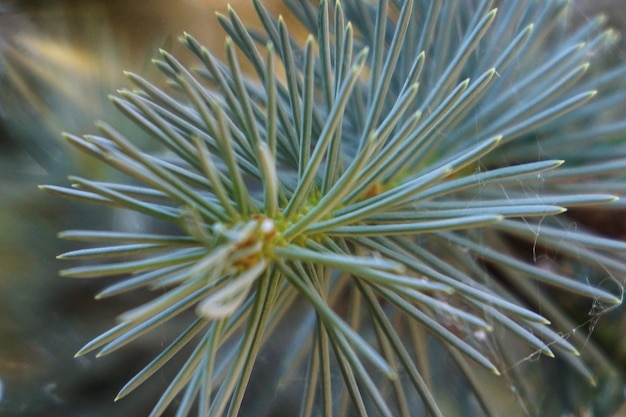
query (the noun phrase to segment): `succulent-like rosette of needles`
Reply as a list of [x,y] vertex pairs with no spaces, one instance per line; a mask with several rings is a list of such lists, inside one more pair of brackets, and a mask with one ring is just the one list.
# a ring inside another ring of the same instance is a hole
[[[505,354],[512,338],[531,352],[563,356],[590,382],[594,377],[578,353],[568,320],[542,288],[553,287],[588,298],[598,310],[621,303],[619,275],[625,274],[624,243],[570,227],[566,208],[614,203],[624,191],[625,124],[611,118],[625,96],[619,82],[626,68],[604,69],[603,57],[616,38],[599,17],[576,29],[568,26],[568,2],[418,1],[320,1],[318,5],[292,0],[293,9],[311,35],[302,43],[292,38],[283,19],[272,17],[258,0],[254,3],[265,31],[248,31],[233,10],[217,17],[228,34],[225,63],[218,60],[188,33],[181,39],[200,64],[190,70],[164,50],[155,62],[172,84],[163,89],[135,74],[127,74],[137,90],[121,90],[112,102],[160,144],[161,151],[144,151],[109,124],[99,123],[100,135],[65,136],[73,145],[127,175],[126,181],[108,182],[71,177],[72,188],[44,186],[47,191],[86,202],[136,211],[172,225],[152,232],[73,230],[61,233],[62,238],[94,242],[97,246],[64,254],[61,258],[95,260],[63,271],[62,276],[78,278],[120,276],[120,280],[97,295],[98,299],[145,287],[155,290],[153,300],[119,316],[119,324],[86,345],[79,353],[108,354],[190,309],[197,319],[119,392],[122,398],[152,375],[189,343],[196,346],[151,413],[158,416],[179,395],[179,415],[186,415],[196,403],[201,416],[238,415],[259,352],[265,344],[284,344],[295,369],[306,369],[301,415],[413,415],[421,407],[434,417],[442,415],[426,365],[429,357],[416,347],[427,333],[439,340],[480,398],[485,395],[471,370],[476,363],[496,374],[517,372],[512,364],[521,358]],[[304,303],[311,306],[296,335],[280,333],[281,323]],[[239,59],[250,63],[253,74],[241,72]],[[509,335],[505,344],[493,330]]]

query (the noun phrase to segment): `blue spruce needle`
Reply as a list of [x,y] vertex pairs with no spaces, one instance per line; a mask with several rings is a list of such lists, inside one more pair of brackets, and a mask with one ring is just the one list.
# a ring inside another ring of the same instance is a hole
[[[178,415],[185,416],[196,406],[199,416],[238,416],[245,401],[271,401],[246,398],[263,347],[277,345],[292,362],[281,378],[301,371],[305,379],[299,386],[300,416],[378,415],[385,416],[445,415],[428,340],[434,340],[463,373],[484,414],[497,415],[474,370],[482,368],[512,380],[519,376],[516,365],[528,352],[563,357],[586,381],[595,382],[593,371],[579,355],[580,340],[563,336],[574,328],[549,295],[562,292],[580,294],[599,310],[620,304],[626,244],[571,225],[566,209],[593,206],[624,207],[617,197],[626,194],[626,125],[620,117],[624,110],[626,66],[609,66],[610,52],[618,37],[597,18],[575,27],[569,23],[570,5],[567,1],[497,1],[355,0],[287,1],[310,35],[303,43],[292,37],[283,18],[271,16],[259,0],[253,1],[264,31],[248,30],[232,8],[217,18],[228,35],[223,63],[187,33],[180,40],[198,60],[198,67],[188,68],[164,50],[154,62],[170,82],[166,88],[128,72],[135,89],[122,89],[111,99],[117,108],[152,137],[161,150],[146,151],[106,122],[98,122],[99,135],[64,135],[73,146],[125,174],[125,180],[107,182],[71,176],[72,187],[42,186],[48,192],[88,203],[136,211],[172,226],[154,231],[69,230],[60,234],[63,239],[91,242],[95,246],[63,254],[59,258],[90,261],[62,271],[61,276],[76,278],[119,276],[119,280],[96,295],[99,299],[142,288],[154,290],[153,300],[121,315],[116,326],[85,345],[76,355],[111,353],[189,310],[195,314],[188,327],[118,393],[124,398],[188,346],[186,359],[150,415],[160,416],[177,399]],[[535,414],[531,399],[520,394],[520,405]],[[251,64],[252,72],[242,72],[241,59]],[[283,323],[295,320],[297,325],[285,333]]]

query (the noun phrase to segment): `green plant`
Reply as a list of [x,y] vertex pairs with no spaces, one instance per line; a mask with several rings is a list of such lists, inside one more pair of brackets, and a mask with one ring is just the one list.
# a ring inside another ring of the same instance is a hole
[[[621,283],[613,276],[625,273],[624,243],[568,226],[565,208],[612,204],[623,191],[624,122],[614,122],[624,95],[619,82],[626,68],[604,69],[603,56],[617,38],[612,31],[602,31],[602,18],[578,28],[568,27],[568,1],[502,2],[497,13],[491,1],[321,1],[317,9],[305,0],[291,0],[291,7],[311,34],[302,45],[292,38],[282,18],[273,19],[258,0],[254,3],[266,32],[248,32],[233,10],[218,19],[230,37],[226,43],[227,63],[220,63],[189,34],[181,40],[203,65],[191,72],[164,50],[155,62],[172,83],[173,91],[162,89],[135,74],[127,74],[138,90],[121,90],[112,103],[162,144],[162,152],[144,152],[106,123],[98,123],[102,136],[65,136],[70,143],[128,176],[128,181],[114,183],[71,177],[73,187],[43,186],[46,191],[82,201],[137,211],[174,226],[171,232],[65,231],[61,238],[94,242],[99,246],[65,253],[63,259],[107,259],[62,271],[63,276],[79,278],[131,275],[99,293],[98,299],[145,287],[159,291],[154,300],[122,315],[119,324],[80,349],[79,356],[98,349],[101,356],[112,352],[187,310],[195,309],[196,317],[187,329],[123,388],[118,397],[126,396],[194,340],[195,347],[151,414],[159,416],[180,393],[179,415],[186,415],[196,403],[199,416],[238,415],[261,348],[282,335],[290,371],[306,369],[301,415],[414,415],[423,408],[428,415],[443,415],[433,381],[427,334],[435,335],[463,374],[485,413],[496,414],[473,364],[516,378],[516,362],[535,351],[551,357],[557,352],[590,382],[595,377],[566,335],[575,327],[543,286],[559,288],[591,299],[596,312],[621,302]],[[256,79],[242,74],[235,45],[252,65]],[[281,322],[298,319],[296,335],[281,333]],[[541,412],[541,405],[521,402],[532,413]],[[528,348],[510,345],[512,336]],[[333,400],[344,389],[344,400]]]

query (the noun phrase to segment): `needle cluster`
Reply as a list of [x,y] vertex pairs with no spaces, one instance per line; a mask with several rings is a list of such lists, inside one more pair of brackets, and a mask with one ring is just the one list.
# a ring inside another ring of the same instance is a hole
[[[163,152],[145,151],[105,122],[98,123],[100,135],[64,135],[71,144],[125,174],[129,181],[105,182],[71,176],[72,187],[44,186],[44,190],[88,203],[133,210],[172,225],[175,232],[142,233],[77,229],[61,233],[61,238],[92,242],[98,246],[62,254],[63,259],[88,259],[94,262],[61,271],[63,276],[75,278],[122,276],[96,296],[100,299],[144,287],[155,290],[155,299],[120,316],[119,324],[87,344],[79,353],[109,354],[186,311],[194,311],[195,321],[122,389],[118,399],[133,391],[190,343],[196,346],[153,410],[152,416],[161,415],[178,396],[178,415],[187,415],[195,404],[199,416],[238,416],[261,347],[273,343],[286,344],[294,369],[305,369],[300,415],[415,415],[420,409],[435,417],[443,415],[433,387],[423,340],[434,335],[465,375],[479,398],[484,395],[470,370],[475,363],[499,376],[517,359],[496,353],[507,349],[495,329],[546,356],[563,355],[589,380],[594,379],[574,345],[549,323],[562,317],[558,311],[541,313],[528,302],[549,302],[536,292],[539,284],[574,293],[607,307],[621,303],[620,285],[605,278],[626,273],[626,243],[567,228],[566,209],[614,203],[623,190],[625,122],[614,122],[613,113],[625,96],[619,84],[626,67],[604,70],[603,55],[616,40],[615,32],[602,30],[602,18],[577,28],[569,27],[567,1],[487,1],[355,0],[310,2],[291,0],[294,11],[311,35],[303,42],[293,39],[282,17],[275,19],[258,0],[254,1],[264,32],[249,31],[232,9],[217,18],[228,35],[224,63],[186,33],[181,40],[201,65],[190,70],[164,50],[154,62],[167,77],[173,89],[164,89],[135,74],[127,73],[136,90],[119,90],[112,103],[160,144]],[[297,336],[281,334],[281,323],[307,303]],[[550,254],[561,261],[546,265],[524,254],[525,250]],[[243,73],[239,59],[250,62],[254,74]]]

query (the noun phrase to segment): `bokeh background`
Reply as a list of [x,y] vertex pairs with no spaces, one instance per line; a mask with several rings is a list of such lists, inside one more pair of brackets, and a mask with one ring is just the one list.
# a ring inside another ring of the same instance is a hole
[[[145,415],[167,384],[168,375],[165,371],[129,397],[115,404],[111,401],[127,380],[155,355],[177,329],[167,327],[143,337],[130,348],[97,360],[91,354],[74,360],[73,354],[90,339],[110,328],[115,316],[147,295],[141,293],[95,302],[92,297],[107,282],[63,279],[56,274],[65,265],[54,256],[76,247],[55,237],[57,232],[67,229],[93,228],[142,229],[150,226],[143,218],[121,211],[113,212],[57,199],[38,190],[38,184],[63,184],[68,174],[75,174],[103,178],[112,175],[106,168],[75,153],[63,143],[59,132],[67,131],[79,134],[94,132],[93,120],[110,121],[138,141],[148,141],[116,113],[106,96],[121,86],[130,87],[121,70],[131,70],[159,83],[160,78],[150,61],[158,48],[168,49],[183,60],[190,58],[176,40],[184,30],[221,55],[224,36],[215,18],[215,11],[226,12],[226,2],[214,0],[74,1],[44,0],[0,1],[0,416],[100,417]],[[589,343],[597,345],[616,365],[616,375],[625,376],[626,370],[626,315],[623,308],[606,315],[596,324]],[[626,22],[626,7],[623,0],[575,0],[574,18],[581,22],[601,12],[606,14],[612,27],[622,30]],[[626,239],[625,213],[613,211],[583,214],[601,232]],[[254,415],[289,415],[290,401],[277,399],[259,388],[255,401],[263,404]],[[257,25],[251,0],[230,0],[230,4],[247,23]],[[274,14],[290,14],[279,0],[265,0]],[[626,60],[626,47],[615,52],[615,60]],[[272,358],[269,353],[265,360],[267,367],[272,368]],[[614,416],[626,416],[626,408],[622,407]],[[296,29],[295,20],[287,18],[288,25]],[[585,310],[579,320],[585,322]]]

